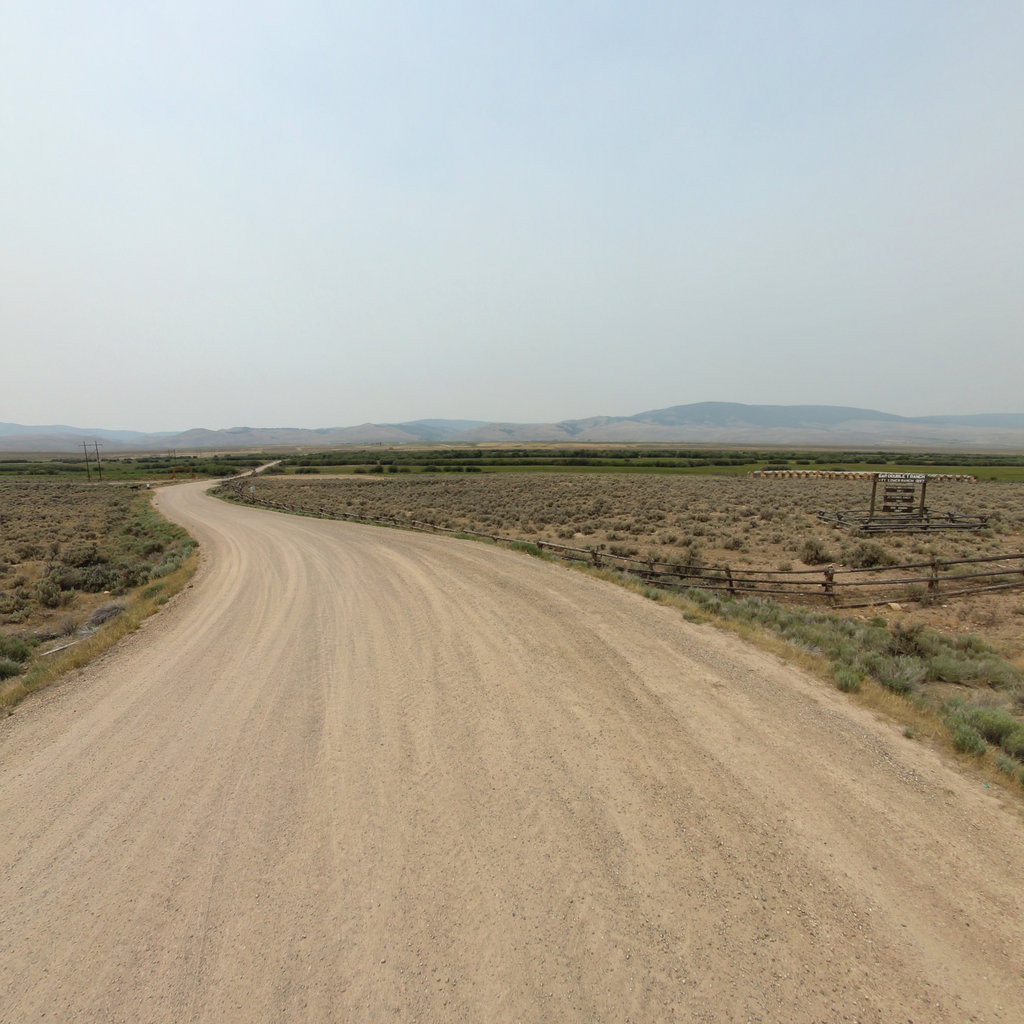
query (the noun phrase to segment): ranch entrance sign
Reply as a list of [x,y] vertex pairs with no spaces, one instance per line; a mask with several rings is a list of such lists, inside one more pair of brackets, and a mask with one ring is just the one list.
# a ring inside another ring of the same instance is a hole
[[916,514],[920,517],[924,515],[927,478],[925,474],[896,473],[874,473],[869,517],[874,517],[876,512],[879,482],[883,485],[881,510],[882,514],[905,515]]

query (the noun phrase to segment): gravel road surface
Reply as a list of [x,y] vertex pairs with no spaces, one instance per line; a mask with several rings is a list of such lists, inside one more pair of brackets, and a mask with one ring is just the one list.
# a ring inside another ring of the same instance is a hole
[[188,484],[160,491],[159,507],[199,539],[204,560],[193,585],[110,654],[0,720],[0,1018],[2,1022],[527,1021],[1020,1022],[1024,1017],[1024,826],[1020,806],[818,681],[730,637],[600,580],[481,544],[233,507]]

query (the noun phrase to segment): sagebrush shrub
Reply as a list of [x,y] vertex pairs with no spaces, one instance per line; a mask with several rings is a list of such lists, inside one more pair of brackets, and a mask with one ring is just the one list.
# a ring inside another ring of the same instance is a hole
[[803,543],[799,552],[800,559],[807,565],[818,565],[830,563],[835,560],[833,554],[819,538],[809,537]]
[[30,645],[21,637],[9,636],[0,636],[0,657],[19,662],[24,662],[30,657],[31,651]]

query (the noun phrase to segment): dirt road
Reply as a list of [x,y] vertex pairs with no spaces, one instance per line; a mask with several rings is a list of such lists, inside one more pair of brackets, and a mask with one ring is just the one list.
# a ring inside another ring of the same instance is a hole
[[159,506],[200,539],[205,562],[194,586],[109,656],[0,721],[0,1021],[174,1022],[353,1021],[1019,1021],[1024,1018],[1024,823],[1017,807],[816,681],[670,610],[578,573],[483,545],[232,507],[204,496],[201,483],[162,491]]

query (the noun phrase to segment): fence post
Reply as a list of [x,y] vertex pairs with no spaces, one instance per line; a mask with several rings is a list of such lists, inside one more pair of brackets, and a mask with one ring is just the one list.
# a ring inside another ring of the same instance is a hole
[[835,569],[831,566],[824,568],[824,580],[823,585],[825,594],[830,604],[834,606],[835,602],[834,579]]
[[931,577],[928,583],[928,589],[933,592],[937,591],[939,580],[939,571],[937,558],[933,558],[931,570]]
[[593,565],[598,568],[601,564],[600,557],[598,550],[592,548],[591,554]]

